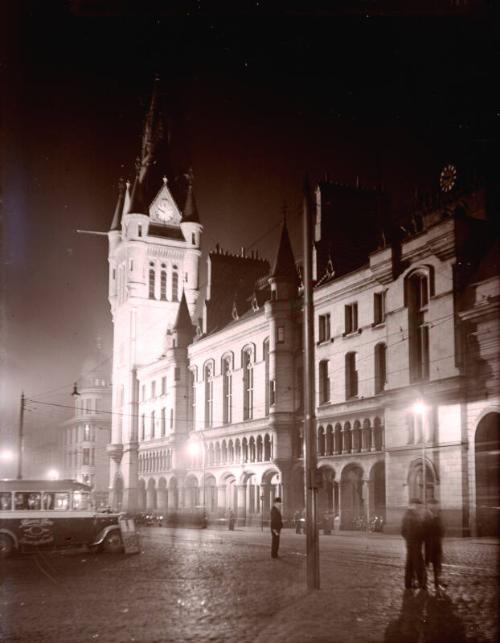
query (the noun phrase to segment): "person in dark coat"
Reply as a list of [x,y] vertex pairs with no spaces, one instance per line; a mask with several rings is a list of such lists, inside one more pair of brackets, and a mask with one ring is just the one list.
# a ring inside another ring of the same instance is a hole
[[428,504],[429,508],[424,525],[424,541],[425,561],[426,567],[431,563],[433,567],[434,583],[436,591],[440,591],[441,585],[442,553],[442,541],[444,534],[444,527],[438,509],[438,504],[436,500],[430,500]]
[[406,543],[405,588],[410,590],[413,584],[413,580],[416,579],[418,587],[422,589],[426,589],[426,578],[424,562],[422,551],[424,536],[424,518],[422,505],[420,499],[412,499],[408,508],[403,517],[401,533]]
[[281,498],[277,497],[274,500],[273,506],[271,510],[271,517],[270,524],[272,536],[271,558],[278,558],[278,554],[280,538],[280,533],[283,526],[281,510]]

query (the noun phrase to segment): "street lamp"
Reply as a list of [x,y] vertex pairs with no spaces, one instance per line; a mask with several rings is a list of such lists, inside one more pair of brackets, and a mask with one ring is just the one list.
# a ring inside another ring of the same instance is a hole
[[191,456],[198,459],[201,454],[202,468],[202,502],[203,512],[205,512],[205,461],[204,438],[200,433],[199,440],[189,442],[188,449]]
[[47,473],[47,478],[50,480],[58,480],[59,478],[59,471],[55,469],[49,469]]
[[427,410],[427,407],[422,400],[417,400],[413,405],[413,413],[416,426],[418,421],[421,430],[422,446],[422,475],[423,497],[423,503],[425,507],[427,503],[426,459],[426,441],[425,422],[424,422]]

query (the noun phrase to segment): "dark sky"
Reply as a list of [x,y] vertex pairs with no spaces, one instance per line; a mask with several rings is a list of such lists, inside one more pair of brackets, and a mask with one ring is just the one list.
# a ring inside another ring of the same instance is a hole
[[[109,352],[111,345],[111,321],[107,299],[107,238],[76,235],[75,229],[107,230],[111,221],[119,175],[132,177],[134,157],[138,154],[142,125],[155,74],[160,75],[170,114],[173,165],[179,171],[193,165],[205,253],[218,243],[230,250],[253,246],[271,260],[285,201],[297,253],[301,188],[306,171],[314,182],[326,174],[340,181],[385,186],[399,214],[409,209],[415,189],[436,189],[440,166],[446,161],[481,163],[499,121],[500,107],[495,98],[498,68],[498,22],[481,3],[473,2],[464,10],[450,9],[452,2],[406,3],[405,15],[398,11],[398,2],[303,3],[237,2],[238,10],[217,2],[151,2],[147,13],[140,7],[147,3],[82,1],[10,3],[3,16],[2,95],[3,282],[1,423],[0,442],[15,439],[20,390],[32,398],[51,403],[72,403],[68,394],[99,334]],[[64,416],[62,408],[31,404],[27,418],[28,431]]]

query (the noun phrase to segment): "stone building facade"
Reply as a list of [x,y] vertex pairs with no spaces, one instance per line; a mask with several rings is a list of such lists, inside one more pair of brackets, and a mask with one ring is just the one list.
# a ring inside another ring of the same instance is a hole
[[111,438],[111,387],[109,359],[98,342],[97,348],[85,361],[73,395],[74,405],[74,414],[62,424],[59,437],[59,445],[63,455],[62,477],[79,481],[91,486],[96,508],[108,505],[109,460],[107,454],[107,447]]
[[[488,533],[495,529],[498,500],[498,330],[499,282],[485,193],[478,185],[461,189],[448,179],[439,198],[413,214],[410,224],[380,236],[380,194],[325,181],[317,186],[314,203],[314,286],[316,411],[320,512],[334,517],[341,528],[363,527],[375,514],[383,516],[388,527],[397,528],[410,497],[439,500],[451,533]],[[153,185],[155,146],[162,147],[155,130],[157,102],[154,96],[144,132],[143,153],[134,184],[121,193],[109,235],[110,297],[114,325],[112,437],[109,445],[111,501],[117,509],[179,511],[201,506],[215,516],[232,510],[242,524],[258,523],[267,515],[274,496],[282,495],[287,518],[304,506],[303,435],[302,288],[285,221],[272,265],[255,254],[232,254],[218,247],[208,255],[208,281],[202,321],[195,324],[202,228],[194,196],[192,174],[186,176],[183,199],[173,194],[166,178]]]

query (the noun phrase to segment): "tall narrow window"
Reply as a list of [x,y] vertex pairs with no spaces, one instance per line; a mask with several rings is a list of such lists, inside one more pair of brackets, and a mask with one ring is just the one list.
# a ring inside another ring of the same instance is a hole
[[244,420],[253,419],[253,375],[252,352],[249,348],[243,352],[243,393],[244,399],[243,416]]
[[150,434],[152,439],[156,438],[155,437],[155,413],[154,409],[151,413],[151,429]]
[[196,405],[197,401],[196,394],[196,371],[197,370],[193,369],[189,371],[190,375],[189,374],[191,385],[191,407],[193,427],[196,428]]
[[322,360],[319,364],[319,400],[320,404],[326,404],[330,399],[330,383],[328,369],[329,364],[328,360]]
[[153,380],[151,384],[151,397],[154,398],[156,397],[156,381]]
[[330,315],[328,312],[327,314],[319,315],[318,322],[318,341],[323,342],[329,340],[331,336],[331,326]]
[[386,346],[384,343],[380,343],[375,346],[375,384],[374,388],[376,393],[380,393],[385,389],[386,379]]
[[213,365],[210,363],[205,366],[204,374],[205,386],[205,428],[211,427],[213,423]]
[[352,303],[345,306],[345,334],[353,333],[358,330],[358,303]]
[[166,409],[162,407],[161,412],[161,437],[164,437],[166,434]]
[[174,410],[172,407],[170,410],[170,429],[173,430],[174,426]]
[[161,380],[161,393],[162,395],[166,395],[167,391],[167,380],[166,376],[163,376]]
[[358,395],[358,374],[356,368],[356,352],[351,352],[346,354],[345,359],[345,372],[346,394],[346,399],[354,397]]
[[420,273],[416,273],[409,278],[407,285],[407,295],[409,338],[410,379],[412,382],[429,379],[429,328],[426,322],[426,315],[429,298],[429,284],[427,275]]
[[149,276],[149,298],[151,299],[155,299],[155,275],[154,264],[150,263]]
[[230,357],[224,358],[222,366],[223,370],[223,424],[229,424],[232,420],[232,384],[231,361]]
[[270,364],[269,357],[269,340],[265,339],[263,346],[263,353],[265,369],[265,412],[266,418],[269,414],[269,409],[270,403],[273,404],[275,403],[274,396],[273,397],[272,402],[270,402],[270,397],[271,393],[269,368]]
[[167,275],[166,271],[162,265],[162,269],[160,275],[160,299],[162,300],[166,300],[167,298]]
[[84,448],[83,451],[83,456],[82,465],[89,465],[90,463],[90,449],[88,448]]
[[374,293],[374,325],[377,325],[383,323],[385,319],[385,304],[386,292],[385,291],[378,293]]
[[284,326],[279,326],[277,329],[277,343],[284,343],[285,341],[285,330]]
[[179,295],[178,291],[179,287],[179,281],[178,272],[174,270],[172,274],[172,301],[177,302],[179,299]]
[[144,441],[145,439],[145,416],[146,415],[142,414],[141,419],[141,441]]

